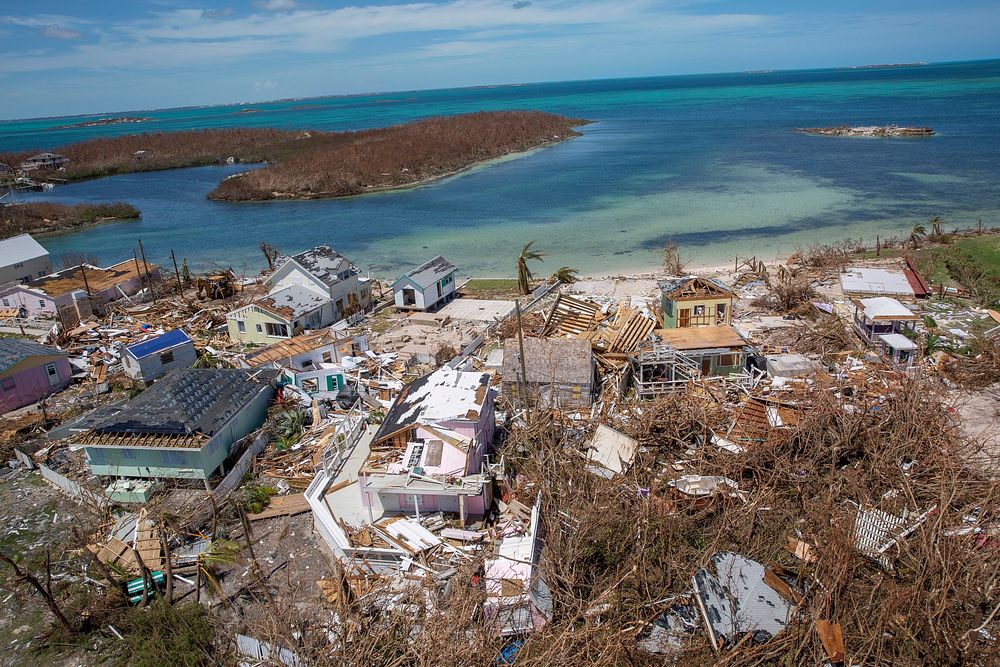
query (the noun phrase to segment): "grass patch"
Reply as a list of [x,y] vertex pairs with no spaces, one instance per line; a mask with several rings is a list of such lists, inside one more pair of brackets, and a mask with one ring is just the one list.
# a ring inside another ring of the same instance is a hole
[[519,296],[518,291],[517,279],[472,279],[459,290],[462,295],[466,297],[487,299],[488,298],[513,298]]

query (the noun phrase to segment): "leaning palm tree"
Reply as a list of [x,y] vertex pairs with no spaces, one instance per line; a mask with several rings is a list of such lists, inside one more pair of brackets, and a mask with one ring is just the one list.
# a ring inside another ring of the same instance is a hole
[[913,244],[913,248],[916,249],[918,247],[920,238],[926,235],[926,230],[925,226],[921,224],[917,224],[912,227],[910,234],[910,239]]
[[579,278],[577,269],[569,267],[562,267],[553,273],[552,278],[561,283],[566,284],[572,284],[578,282]]
[[943,222],[942,218],[936,215],[931,217],[929,221],[932,231],[932,235],[937,236],[941,236],[942,232],[941,229]]
[[543,257],[547,255],[548,253],[531,249],[535,241],[533,240],[526,244],[519,254],[517,261],[517,276],[519,293],[523,295],[527,295],[531,293],[531,283],[533,277],[527,263],[530,261],[543,261]]
[[220,582],[218,578],[218,570],[223,567],[237,564],[241,559],[242,547],[237,543],[230,540],[218,539],[211,542],[209,549],[198,554],[197,561],[198,566],[196,589],[196,599],[200,599],[202,582],[203,582],[207,591],[220,600],[223,594]]

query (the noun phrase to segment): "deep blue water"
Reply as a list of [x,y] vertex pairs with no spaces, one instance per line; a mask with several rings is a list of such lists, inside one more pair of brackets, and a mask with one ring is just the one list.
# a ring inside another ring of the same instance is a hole
[[[341,200],[237,204],[210,202],[204,196],[223,176],[245,167],[214,167],[115,177],[59,187],[38,198],[63,201],[128,200],[143,211],[142,221],[115,224],[42,241],[54,254],[82,249],[110,262],[127,257],[139,237],[153,261],[167,262],[171,248],[195,267],[222,264],[255,271],[264,263],[256,244],[265,239],[289,252],[326,242],[376,273],[387,274],[442,252],[470,275],[510,275],[519,246],[532,239],[548,253],[545,270],[571,265],[588,274],[649,267],[657,262],[655,249],[671,237],[699,262],[710,263],[739,255],[771,256],[812,242],[901,233],[937,214],[949,224],[1000,223],[1000,60],[889,69],[833,70],[687,76],[410,92],[217,107],[128,112],[156,119],[146,124],[56,129],[94,116],[0,122],[0,150],[47,148],[97,136],[203,127],[258,126],[344,130],[398,123],[421,117],[489,109],[538,109],[589,119],[581,137],[426,187]],[[892,140],[814,137],[794,133],[794,127],[887,123],[928,125],[938,132],[933,138]],[[238,113],[249,105],[259,113]]]

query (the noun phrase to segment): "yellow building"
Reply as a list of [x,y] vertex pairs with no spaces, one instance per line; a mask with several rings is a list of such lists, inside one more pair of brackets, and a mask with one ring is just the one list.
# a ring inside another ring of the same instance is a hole
[[732,305],[734,294],[730,289],[720,282],[711,279],[692,276],[668,279],[659,283],[664,329],[668,329],[707,326],[730,325],[732,321]]

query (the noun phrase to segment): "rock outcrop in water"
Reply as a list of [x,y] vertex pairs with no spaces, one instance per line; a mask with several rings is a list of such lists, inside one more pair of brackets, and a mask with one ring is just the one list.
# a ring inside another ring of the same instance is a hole
[[811,135],[832,136],[892,138],[901,137],[924,137],[934,135],[934,130],[927,127],[907,127],[894,125],[882,126],[843,126],[819,128],[797,128],[798,132]]

